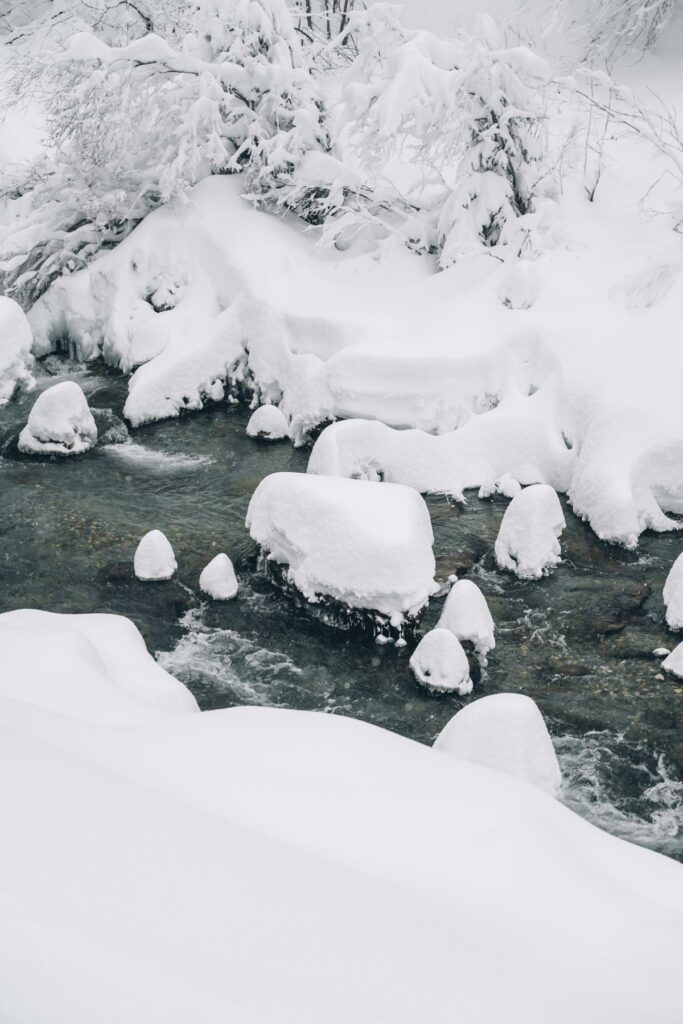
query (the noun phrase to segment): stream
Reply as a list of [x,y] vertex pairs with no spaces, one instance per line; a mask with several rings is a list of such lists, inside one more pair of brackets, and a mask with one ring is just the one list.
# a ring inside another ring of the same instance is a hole
[[[438,581],[464,572],[482,588],[497,626],[497,644],[471,698],[429,694],[418,687],[407,665],[415,644],[402,649],[378,645],[366,633],[329,626],[296,606],[257,570],[256,549],[243,524],[249,500],[260,479],[274,471],[306,471],[308,450],[250,440],[245,431],[249,411],[225,402],[188,416],[139,428],[125,445],[105,447],[72,459],[0,460],[0,612],[26,606],[58,612],[113,612],[132,618],[162,665],[190,688],[203,709],[255,704],[347,714],[429,743],[465,701],[500,691],[524,692],[535,699],[547,720],[564,774],[564,803],[603,829],[683,861],[683,681],[662,674],[653,648],[674,646],[678,639],[666,629],[661,592],[669,568],[683,546],[682,536],[645,534],[636,553],[601,543],[565,504],[567,527],[562,539],[563,562],[550,578],[525,582],[496,569],[492,548],[507,501],[499,498],[481,501],[473,493],[464,507],[441,496],[427,497],[434,529]],[[96,363],[86,368],[51,357],[39,380],[39,390],[62,379],[73,379],[83,388],[91,405],[121,414],[128,384],[120,374]],[[175,580],[147,585],[133,577],[133,553],[142,534],[153,528],[164,530],[173,545],[179,567]],[[200,571],[218,551],[227,551],[235,565],[241,588],[235,601],[215,604],[202,599],[197,585]],[[0,409],[0,445],[24,425],[38,390]],[[422,621],[423,632],[436,623],[444,597],[435,598]]]

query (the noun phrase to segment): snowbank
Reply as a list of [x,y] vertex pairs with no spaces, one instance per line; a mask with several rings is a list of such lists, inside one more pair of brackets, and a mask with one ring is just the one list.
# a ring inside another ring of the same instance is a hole
[[552,796],[557,796],[561,786],[561,772],[551,739],[541,713],[533,700],[521,694],[506,693],[487,696],[474,701],[457,712],[440,733],[434,744],[435,749],[504,772],[537,786]]
[[238,591],[238,583],[232,562],[226,553],[220,553],[213,558],[202,571],[199,581],[200,590],[215,600],[228,600],[234,598]]
[[423,500],[412,488],[291,473],[279,473],[266,477],[256,489],[248,509],[246,522],[253,539],[268,553],[269,559],[287,566],[288,578],[310,602],[327,596],[351,608],[373,611],[389,619],[393,627],[400,628],[406,618],[416,617],[438,588],[434,581],[435,562],[432,547],[433,537],[429,513]]
[[40,455],[55,454],[67,456],[84,453],[97,444],[98,434],[96,424],[81,388],[74,381],[63,381],[48,388],[38,396],[30,412],[27,424],[19,435],[18,447],[21,452]]
[[666,609],[666,620],[669,627],[676,630],[683,628],[683,552],[676,559],[667,577],[663,590],[663,599]]
[[560,560],[560,547],[559,538],[566,524],[558,496],[550,486],[538,484],[524,489],[512,499],[504,514],[495,545],[495,556],[499,567],[509,570],[522,578],[538,578],[556,566]]
[[[7,1021],[47,1021],[54,1024],[119,1024],[124,1021],[277,1024],[410,1024],[449,1020],[546,1024],[551,1006],[553,1024],[666,1023],[676,1020],[680,1005],[679,938],[683,924],[683,870],[679,864],[601,833],[527,783],[353,720],[333,715],[248,708],[163,716],[131,729],[84,723],[67,685],[70,675],[93,687],[93,704],[127,645],[115,630],[97,668],[90,649],[75,648],[50,671],[50,641],[35,671],[5,660],[7,645],[0,642],[0,679],[15,690],[0,702],[0,817],[3,823],[2,867],[11,884],[0,893],[0,1016]],[[45,637],[37,617],[18,642],[33,657]],[[49,682],[56,701],[50,710],[23,698]],[[165,692],[170,680],[156,667],[159,688]],[[82,618],[63,619],[69,629]]]
[[34,610],[22,610],[0,614],[0,695],[82,721],[112,726],[133,726],[170,714],[182,714],[198,710],[195,700],[185,687],[161,668],[148,653],[143,640],[134,624],[123,617],[106,614],[63,615]]
[[138,545],[134,557],[134,571],[137,578],[144,581],[161,581],[170,579],[175,573],[177,569],[177,564],[172,546],[161,530],[155,529],[144,535]]
[[21,307],[14,300],[0,295],[0,406],[9,401],[18,389],[28,390],[33,387],[35,382],[30,371],[34,361],[31,351],[33,338],[30,325]]
[[451,632],[460,641],[467,641],[473,644],[474,649],[482,663],[486,664],[487,653],[495,647],[494,623],[485,598],[476,584],[469,580],[463,579],[455,582],[448,594],[438,622],[438,627]]
[[248,436],[270,440],[278,440],[288,437],[288,425],[284,416],[278,407],[273,405],[262,405],[256,409],[250,418],[246,428]]
[[410,659],[410,667],[417,680],[428,689],[438,692],[446,692],[453,691],[461,695],[469,694],[472,690],[473,686],[470,676],[467,656],[459,640],[453,633],[446,629],[437,627],[424,635]]

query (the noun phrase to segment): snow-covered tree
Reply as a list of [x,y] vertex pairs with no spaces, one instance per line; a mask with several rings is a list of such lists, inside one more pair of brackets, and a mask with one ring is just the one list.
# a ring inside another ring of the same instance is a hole
[[585,58],[601,62],[630,54],[637,57],[654,45],[679,0],[556,0],[554,11],[555,24],[564,32],[577,37]]

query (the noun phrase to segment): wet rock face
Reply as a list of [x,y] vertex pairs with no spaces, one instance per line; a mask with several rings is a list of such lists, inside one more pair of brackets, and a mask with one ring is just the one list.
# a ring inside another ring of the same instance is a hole
[[129,432],[124,421],[115,414],[110,408],[98,409],[93,408],[91,411],[97,427],[98,435],[97,445],[102,446],[125,443],[129,438]]

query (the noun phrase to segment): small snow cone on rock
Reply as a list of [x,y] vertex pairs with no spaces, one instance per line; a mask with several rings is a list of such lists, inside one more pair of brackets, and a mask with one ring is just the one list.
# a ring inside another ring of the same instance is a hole
[[208,596],[215,600],[229,600],[235,597],[238,591],[238,583],[232,562],[226,553],[220,553],[211,560],[201,573],[199,581],[200,590]]
[[280,440],[288,437],[288,425],[285,416],[277,406],[266,404],[256,409],[248,422],[246,430],[249,437],[267,440]]
[[171,579],[177,569],[177,564],[172,546],[161,530],[156,529],[145,534],[139,543],[134,556],[134,571],[137,578],[143,581],[161,581]]
[[505,693],[483,697],[469,704],[454,715],[434,742],[435,749],[514,776],[538,787],[552,796],[557,796],[561,786],[561,772],[553,744],[541,713],[533,700],[522,694]]
[[459,640],[449,629],[436,628],[425,634],[410,659],[410,667],[418,682],[428,689],[437,692],[453,692],[463,695],[469,694],[473,688],[467,656]]
[[465,579],[455,582],[448,595],[438,622],[438,629],[448,630],[461,642],[471,642],[482,666],[486,664],[488,652],[495,647],[495,626],[485,598],[475,583]]
[[539,578],[550,571],[559,563],[561,552],[559,539],[566,524],[560,501],[554,489],[547,484],[536,484],[525,488],[512,499],[504,514],[495,545],[495,557],[499,567],[508,570],[525,579]]
[[679,643],[674,649],[661,663],[663,669],[679,678],[683,678],[683,643]]
[[663,598],[666,609],[666,620],[669,627],[675,630],[683,629],[683,551],[675,561],[667,577],[663,590]]
[[19,436],[18,448],[21,453],[42,455],[53,454],[67,456],[84,453],[97,444],[98,436],[96,424],[83,392],[75,382],[63,381],[48,388],[37,399],[32,408],[26,425]]

